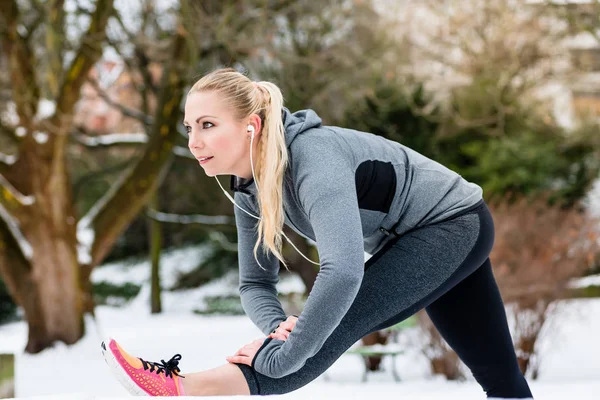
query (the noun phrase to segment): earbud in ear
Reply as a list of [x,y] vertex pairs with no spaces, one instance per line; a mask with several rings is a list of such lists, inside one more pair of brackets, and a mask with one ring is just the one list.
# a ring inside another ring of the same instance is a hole
[[247,131],[252,133],[253,134],[255,130],[255,129],[252,125],[248,125],[247,130]]

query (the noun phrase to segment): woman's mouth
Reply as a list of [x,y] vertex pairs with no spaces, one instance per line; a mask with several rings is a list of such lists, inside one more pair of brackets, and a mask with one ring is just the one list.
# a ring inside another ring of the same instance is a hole
[[204,157],[202,158],[198,158],[199,163],[202,164],[203,164],[211,160],[214,157]]

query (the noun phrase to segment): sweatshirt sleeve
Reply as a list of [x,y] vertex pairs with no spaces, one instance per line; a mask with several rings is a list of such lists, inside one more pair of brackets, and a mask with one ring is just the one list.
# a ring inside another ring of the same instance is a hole
[[[239,283],[239,290],[242,306],[245,312],[257,327],[266,335],[272,332],[286,317],[277,295],[276,285],[278,281],[279,260],[269,252],[268,258],[259,247],[257,257],[264,270],[259,266],[254,257],[253,250],[258,235],[257,228],[258,220],[250,216],[238,208],[234,206],[238,243]],[[254,215],[259,215],[243,200],[243,196],[236,192],[233,198],[237,204]]]
[[337,143],[327,140],[326,136],[317,139],[309,137],[298,137],[295,141],[296,148],[294,154],[296,188],[299,200],[310,221],[315,236],[320,262],[320,270],[301,314],[293,330],[286,341],[267,338],[253,359],[253,367],[259,373],[274,378],[279,378],[290,374],[300,369],[308,359],[316,354],[344,316],[353,302],[361,284],[364,271],[364,244],[353,170],[347,157]]

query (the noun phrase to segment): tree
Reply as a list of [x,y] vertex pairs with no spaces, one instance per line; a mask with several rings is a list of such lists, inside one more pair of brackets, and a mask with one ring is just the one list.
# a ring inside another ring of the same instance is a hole
[[[76,214],[72,200],[71,181],[66,158],[66,149],[73,127],[73,117],[80,90],[90,70],[101,55],[108,22],[114,11],[113,0],[97,0],[93,11],[88,11],[89,25],[81,35],[70,62],[64,65],[58,60],[49,63],[46,74],[40,74],[36,66],[40,65],[32,35],[43,25],[47,46],[43,57],[53,58],[57,54],[71,54],[71,40],[61,33],[66,31],[65,20],[68,16],[62,1],[48,2],[43,10],[25,9],[14,0],[3,2],[0,11],[2,52],[9,60],[12,96],[18,120],[16,124],[3,122],[0,132],[11,139],[16,150],[9,162],[0,162],[0,271],[13,298],[24,310],[29,329],[26,351],[33,353],[41,351],[55,341],[73,344],[83,335],[83,312],[92,310],[89,279],[92,268],[104,258],[118,237],[144,205],[160,181],[171,157],[180,105],[186,80],[184,70],[188,63],[185,29],[180,21],[170,41],[171,59],[166,63],[157,97],[157,106],[147,144],[142,154],[105,196],[82,218]],[[47,93],[52,99],[49,110],[40,110],[41,93]]]

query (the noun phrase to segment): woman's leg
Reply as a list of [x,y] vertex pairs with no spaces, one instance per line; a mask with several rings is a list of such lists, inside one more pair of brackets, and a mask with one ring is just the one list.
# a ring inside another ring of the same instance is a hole
[[230,395],[249,395],[250,391],[246,380],[240,369],[236,365],[228,363],[220,366],[216,368],[201,372],[195,373],[188,373],[184,374],[185,378],[182,381],[184,387],[184,391],[187,396],[207,396]]
[[489,397],[506,398],[531,398],[532,394],[524,377],[519,368],[507,322],[504,305],[494,278],[490,261],[488,258],[484,265],[426,308],[427,313],[442,336],[468,367]]
[[388,245],[367,262],[364,278],[356,298],[346,315],[316,355],[309,359],[301,369],[287,376],[276,379],[261,374],[246,365],[238,365],[247,380],[251,394],[280,394],[295,390],[314,380],[335,362],[346,350],[367,333],[390,326],[407,318],[423,308],[428,306],[483,264],[490,252],[493,241],[493,223],[484,204],[474,212],[454,219],[415,230]]

